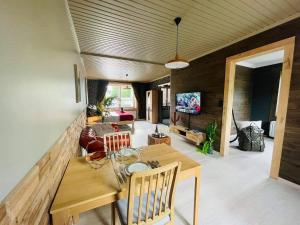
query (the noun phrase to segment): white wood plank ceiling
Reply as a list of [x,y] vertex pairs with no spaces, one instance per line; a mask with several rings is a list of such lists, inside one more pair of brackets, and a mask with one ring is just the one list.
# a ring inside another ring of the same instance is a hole
[[300,8],[300,0],[68,0],[69,6],[80,47],[82,53],[92,53],[92,55],[82,55],[89,78],[97,79],[126,80],[125,73],[129,75],[127,80],[147,82],[171,73],[168,69],[164,68],[163,64],[174,57],[176,40],[176,27],[173,20],[177,16],[183,17],[179,29],[179,52],[182,57],[190,60],[213,50],[261,31],[282,22],[299,16]]

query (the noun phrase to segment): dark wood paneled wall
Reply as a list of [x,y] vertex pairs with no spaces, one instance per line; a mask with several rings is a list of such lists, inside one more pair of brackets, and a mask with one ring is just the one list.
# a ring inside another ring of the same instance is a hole
[[[225,62],[227,57],[290,37],[296,36],[296,41],[293,66],[291,85],[288,108],[286,128],[284,139],[283,150],[280,171],[280,176],[293,182],[300,184],[300,140],[299,136],[300,132],[300,18],[296,19],[271,29],[212,53],[197,59],[191,62],[189,67],[181,70],[173,70],[171,73],[171,116],[174,110],[175,100],[175,92],[198,90],[205,92],[205,104],[203,114],[191,118],[191,127],[198,127],[203,128],[211,121],[216,120],[219,125],[218,139],[215,147],[219,150],[220,131],[220,127],[222,119],[222,108],[219,103],[223,101],[225,70]],[[186,123],[186,116],[183,116],[181,123]]]
[[[235,116],[236,121],[249,121],[251,117],[251,109],[252,87],[252,70],[253,69],[242,66],[236,66],[235,82],[234,87],[234,91],[233,108]],[[232,119],[231,130],[231,134],[236,134],[236,128]]]
[[267,121],[276,120],[275,114],[277,102],[278,93],[280,76],[282,69],[282,63],[278,64],[252,69],[253,85],[252,107],[251,112],[251,120],[258,120]]
[[[276,120],[275,115],[277,100],[279,81],[279,79],[282,67],[282,64],[276,64],[257,68],[249,68],[241,66],[236,66],[235,82],[234,89],[233,109],[235,115],[236,121],[247,120],[262,120],[266,127],[263,127],[267,135],[269,129],[267,123],[272,120]],[[232,121],[231,134],[236,134],[236,129],[233,120]]]
[[[204,129],[211,122],[216,120],[219,126],[218,131],[217,139],[214,147],[217,151],[219,149],[220,139],[220,130],[222,110],[223,92],[223,86],[225,70],[225,67],[223,68],[225,64],[225,59],[213,57],[210,61],[210,57],[204,57],[200,60],[196,60],[190,63],[190,65],[188,68],[181,70],[176,70],[172,71],[171,80],[171,115],[173,115],[175,102],[175,94],[180,92],[197,91],[201,91],[203,100],[202,105],[202,111],[200,115],[191,115],[190,122],[191,120],[190,129]],[[180,121],[178,123],[188,127],[188,115],[183,113],[179,113],[181,117]]]

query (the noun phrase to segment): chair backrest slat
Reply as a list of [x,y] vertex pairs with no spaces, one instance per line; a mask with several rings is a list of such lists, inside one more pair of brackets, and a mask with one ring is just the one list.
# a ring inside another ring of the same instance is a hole
[[[175,196],[174,194],[175,188],[177,184],[178,179],[175,178],[175,180],[173,177],[172,182],[172,183],[170,187],[169,203],[171,215],[171,218],[175,217],[174,216],[174,200]],[[178,171],[174,173],[174,174],[172,175],[176,177],[178,173]],[[180,172],[180,167],[179,170]]]
[[109,150],[113,150],[112,149],[111,143],[112,145],[111,137],[109,135],[107,139],[109,142]]
[[[134,189],[135,183],[135,179],[131,179],[129,186],[128,204],[127,219],[128,220],[127,223],[129,225],[129,224],[133,224],[133,208],[132,204],[134,204],[135,192],[135,187]],[[129,206],[130,204],[130,208]]]
[[[166,216],[170,217],[171,224],[175,223],[174,222],[174,206],[173,204],[176,181],[178,179],[178,175],[180,171],[181,166],[181,162],[175,162],[168,165],[154,169],[146,171],[141,172],[133,173],[130,179],[129,190],[128,202],[127,223],[129,225],[140,225],[153,224]],[[134,204],[138,204],[137,218],[134,219],[133,217]],[[143,209],[144,206],[147,209]]]
[[115,137],[117,136],[113,135],[112,138],[112,144],[113,148],[111,150],[115,151],[116,150],[115,145],[116,144]]
[[148,222],[149,217],[148,219],[150,205],[151,195],[153,184],[153,176],[150,176],[149,180],[148,191],[147,198],[146,211],[145,218],[146,216],[145,221],[146,222]]
[[123,131],[121,132],[117,132],[104,134],[104,144],[105,150],[106,152],[110,151],[114,151],[112,152],[118,151],[122,148],[127,147],[131,147],[131,132],[129,131]]
[[161,214],[162,208],[163,198],[165,186],[166,179],[167,173],[169,171],[162,173],[163,178],[160,194],[160,199],[158,213],[159,217]]
[[[143,204],[143,197],[140,197],[139,200],[138,216],[138,224],[140,224],[141,220],[141,216]],[[140,196],[144,196],[144,185],[145,177],[141,177],[141,181],[140,192]]]
[[172,184],[173,177],[174,173],[174,169],[173,168],[170,172],[168,181],[166,190],[165,201],[165,207],[164,211],[168,210],[166,209],[170,207],[170,200],[169,202],[170,191]]
[[124,135],[122,134],[120,134],[120,140],[121,148],[123,148],[124,144]]
[[160,177],[161,179],[160,174],[157,174],[156,179],[156,184],[154,197],[154,201],[152,215],[152,219],[153,221],[156,213],[156,208],[157,200],[159,191],[159,187]]

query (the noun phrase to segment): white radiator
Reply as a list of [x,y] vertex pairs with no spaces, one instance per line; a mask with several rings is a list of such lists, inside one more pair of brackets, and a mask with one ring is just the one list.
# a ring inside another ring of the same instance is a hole
[[269,132],[269,136],[274,138],[275,134],[276,125],[276,121],[271,121],[270,123]]

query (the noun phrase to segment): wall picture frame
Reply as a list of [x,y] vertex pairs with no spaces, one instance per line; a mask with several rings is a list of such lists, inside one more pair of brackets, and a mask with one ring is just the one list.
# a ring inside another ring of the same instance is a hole
[[86,76],[84,80],[85,82],[85,98],[86,102],[85,102],[87,106],[88,104],[88,80]]
[[74,64],[74,73],[75,87],[75,91],[76,103],[82,102],[81,101],[81,76],[79,68],[77,64]]

